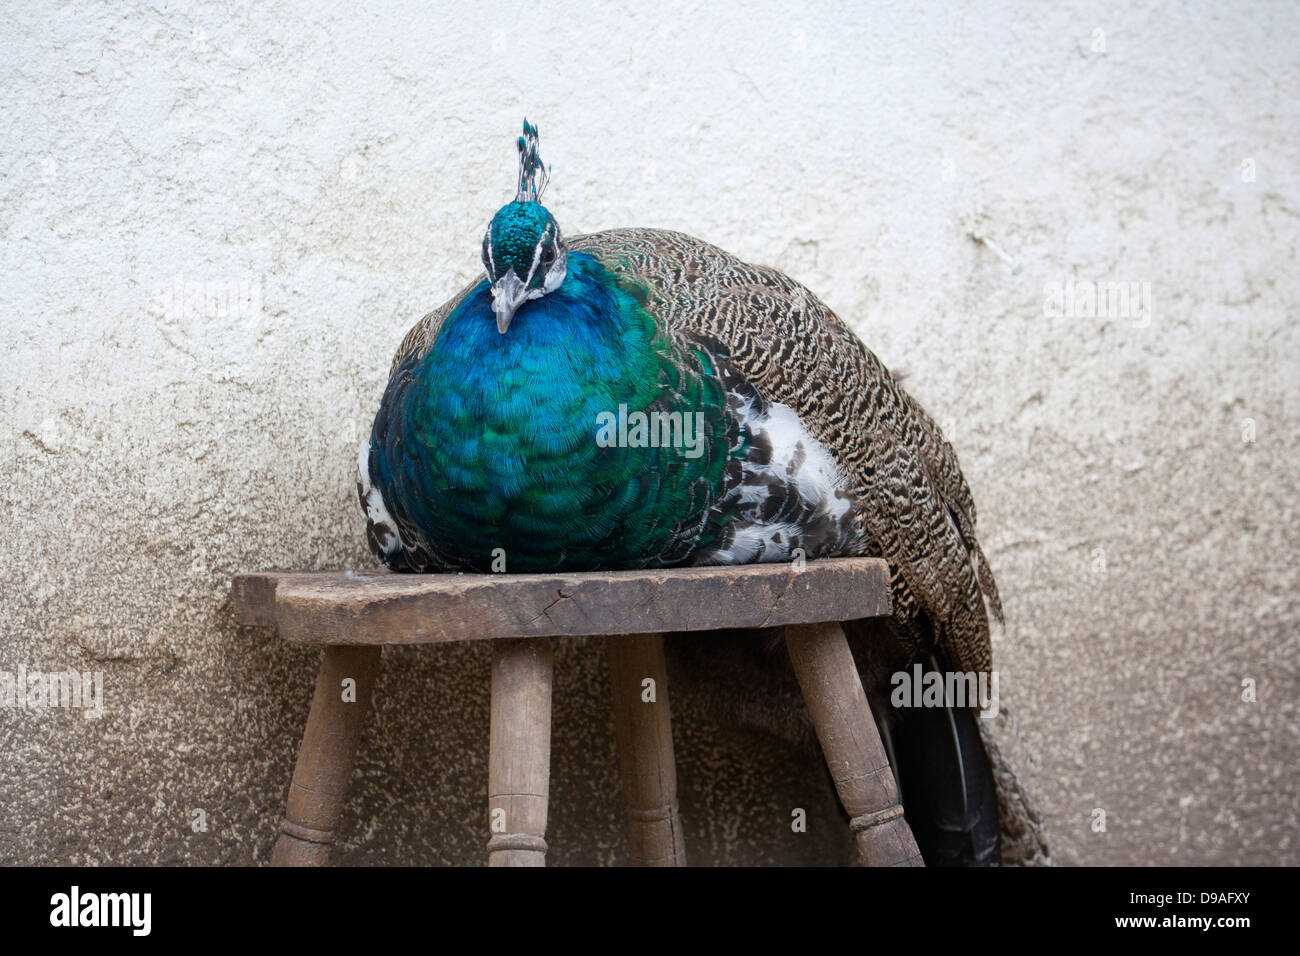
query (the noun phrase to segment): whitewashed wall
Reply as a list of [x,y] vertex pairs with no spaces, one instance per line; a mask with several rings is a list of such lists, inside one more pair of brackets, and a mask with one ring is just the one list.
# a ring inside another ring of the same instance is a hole
[[[309,4],[7,4],[0,34],[0,454],[6,479],[0,538],[0,669],[81,667],[105,673],[105,718],[1,710],[0,861],[251,861],[268,850],[311,680],[311,656],[232,627],[225,603],[232,571],[272,566],[327,567],[366,562],[352,484],[353,449],[377,403],[391,355],[408,325],[474,275],[484,222],[512,192],[516,127],[525,114],[538,124],[554,176],[548,204],[568,233],[631,225],[677,228],[792,273],[841,313],[951,432],[980,507],[980,528],[1005,596],[1010,624],[995,653],[1027,747],[1023,769],[1046,812],[1062,861],[1104,863],[1297,862],[1300,389],[1297,242],[1300,232],[1300,12],[1286,3],[859,4],[600,4],[358,4],[323,0]],[[388,656],[378,726],[370,735],[344,857],[359,862],[477,859],[485,711],[481,653]],[[599,761],[557,755],[558,797],[586,814],[557,809],[561,860],[616,860],[618,839],[598,656],[585,644],[568,653],[570,724],[589,722]],[[795,858],[745,827],[696,819],[713,860]],[[1128,309],[1088,309],[1086,283],[1136,283]],[[231,284],[245,296],[230,308],[185,296],[189,283]],[[723,757],[699,757],[694,771],[746,765],[742,740]],[[212,819],[207,833],[190,826],[196,808]],[[1257,702],[1242,702],[1242,680],[1256,681]]]

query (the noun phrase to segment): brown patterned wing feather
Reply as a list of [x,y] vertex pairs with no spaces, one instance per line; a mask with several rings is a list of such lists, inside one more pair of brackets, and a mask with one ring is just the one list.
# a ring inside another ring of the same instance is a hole
[[570,249],[591,253],[607,266],[641,282],[651,291],[650,307],[674,330],[710,336],[729,350],[732,360],[767,399],[793,407],[811,433],[832,452],[848,477],[864,528],[868,553],[882,555],[893,567],[897,630],[904,642],[922,650],[932,636],[955,669],[978,671],[992,668],[988,612],[1001,621],[1001,606],[993,576],[975,536],[975,506],[953,449],[932,419],[837,316],[804,287],[776,270],[744,263],[716,247],[682,234],[651,229],[623,229],[569,238]]
[[[868,553],[886,558],[893,572],[896,632],[911,650],[924,650],[934,640],[955,669],[978,672],[992,668],[988,613],[1001,622],[1002,610],[994,578],[975,535],[976,508],[955,454],[931,416],[901,387],[891,373],[828,307],[800,284],[774,269],[747,264],[714,246],[677,232],[647,229],[622,229],[568,238],[569,249],[590,253],[607,266],[643,284],[650,292],[649,306],[676,333],[709,336],[729,351],[732,362],[767,399],[792,407],[812,434],[833,453],[849,480]],[[431,348],[444,320],[481,280],[476,280],[443,306],[425,316],[406,337],[393,363]]]

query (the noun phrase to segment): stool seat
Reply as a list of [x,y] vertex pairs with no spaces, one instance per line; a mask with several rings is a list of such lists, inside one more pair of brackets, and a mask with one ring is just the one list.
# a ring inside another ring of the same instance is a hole
[[585,635],[606,636],[632,862],[645,865],[685,865],[685,851],[677,802],[663,633],[784,626],[791,659],[863,860],[872,865],[919,865],[920,857],[899,806],[897,789],[839,622],[888,615],[891,608],[888,567],[878,558],[845,558],[793,563],[561,574],[394,574],[387,571],[256,572],[233,577],[231,602],[237,624],[277,628],[284,641],[323,646],[323,658],[272,864],[326,864],[371,698],[382,645],[494,640],[489,768],[488,862],[493,865],[544,865],[549,782],[552,638]]

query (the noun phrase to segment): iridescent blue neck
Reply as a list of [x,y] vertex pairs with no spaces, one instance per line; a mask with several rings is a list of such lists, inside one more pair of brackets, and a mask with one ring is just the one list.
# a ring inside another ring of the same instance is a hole
[[[497,331],[489,287],[485,279],[447,319],[429,356],[458,376],[489,376],[505,374],[516,368],[543,373],[573,366],[576,359],[585,367],[595,366],[606,373],[605,364],[612,361],[622,364],[646,344],[654,328],[610,272],[585,253],[568,253],[566,278],[557,290],[521,304],[504,334]],[[514,382],[533,390],[539,382]]]

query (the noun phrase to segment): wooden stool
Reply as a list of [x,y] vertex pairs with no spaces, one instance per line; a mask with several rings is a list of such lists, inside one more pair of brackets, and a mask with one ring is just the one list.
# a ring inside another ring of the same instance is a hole
[[685,865],[686,857],[678,808],[663,632],[785,626],[789,655],[864,863],[871,865],[920,865],[920,854],[904,819],[895,782],[839,621],[889,614],[888,566],[877,559],[849,558],[806,563],[543,575],[408,575],[372,572],[270,572],[235,576],[232,601],[238,624],[277,627],[284,640],[325,649],[272,863],[280,866],[326,864],[370,703],[382,646],[493,639],[489,768],[489,865],[544,866],[549,783],[552,665],[551,637],[606,635],[618,747],[627,810],[630,861],[638,865]]

